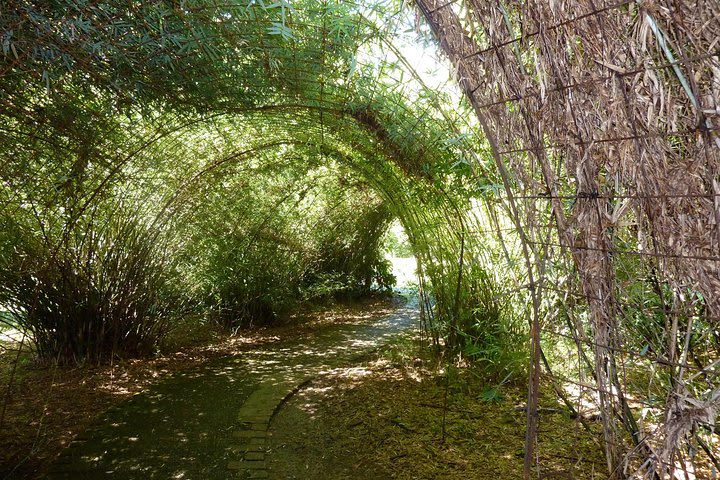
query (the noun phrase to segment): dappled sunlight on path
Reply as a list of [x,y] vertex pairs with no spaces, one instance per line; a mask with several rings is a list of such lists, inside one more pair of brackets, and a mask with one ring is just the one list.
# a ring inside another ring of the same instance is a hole
[[[152,478],[205,479],[228,478],[239,473],[228,470],[228,466],[236,457],[233,447],[239,426],[238,416],[246,402],[256,392],[273,383],[284,386],[327,370],[344,366],[418,322],[417,300],[411,299],[403,306],[377,320],[368,319],[324,327],[311,333],[217,360],[198,368],[176,374],[107,412],[99,422],[83,434],[65,451],[51,470],[50,478],[85,479],[97,478],[148,479]],[[275,397],[267,396],[266,403],[276,401]],[[271,412],[277,405],[268,405]]]

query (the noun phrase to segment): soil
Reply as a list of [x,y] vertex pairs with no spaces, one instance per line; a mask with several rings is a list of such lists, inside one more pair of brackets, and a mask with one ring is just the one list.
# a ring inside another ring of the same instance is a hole
[[[525,423],[524,401],[526,393],[521,386],[503,385],[491,401],[484,400],[490,386],[468,372],[457,374],[450,382],[445,409],[446,378],[441,367],[420,356],[420,348],[406,338],[399,358],[397,345],[353,368],[339,369],[319,377],[286,403],[271,424],[268,463],[270,478],[297,479],[493,479],[522,479]],[[601,479],[607,476],[602,448],[595,442],[602,437],[600,424],[592,425],[598,431],[591,435],[565,414],[549,392],[542,400],[539,444],[539,478],[582,479]]]
[[0,401],[5,412],[0,431],[0,478],[39,478],[60,452],[99,418],[106,411],[176,373],[186,371],[220,358],[230,356],[295,335],[319,330],[338,323],[356,322],[385,315],[396,307],[397,299],[378,297],[351,303],[347,302],[323,307],[306,308],[285,319],[281,326],[255,328],[230,335],[213,327],[188,320],[186,325],[179,326],[156,357],[147,359],[119,360],[112,365],[64,367],[40,365],[33,360],[32,352],[26,343],[18,356],[18,342],[6,341],[0,350],[0,381],[3,386]]
[[[278,410],[271,424],[266,462],[269,478],[296,479],[513,479],[522,477],[525,420],[523,384],[484,382],[473,368],[447,370],[447,365],[430,356],[416,336],[411,333],[392,337],[391,343],[351,361],[330,362]],[[304,348],[288,347],[286,340],[311,335],[297,345],[315,338],[313,345],[334,355],[331,344],[341,337],[361,345],[367,340],[350,334],[352,325],[368,325],[396,310],[398,300],[377,299],[300,312],[278,327],[253,329],[231,337],[212,329],[190,331],[182,327],[165,347],[166,352],[152,359],[121,361],[107,367],[38,367],[25,352],[11,387],[2,398],[9,400],[4,426],[0,431],[0,478],[41,478],[49,465],[74,438],[84,438],[89,452],[115,423],[101,420],[114,412],[118,426],[135,410],[144,415],[158,407],[157,398],[202,370],[224,365],[241,352],[246,360],[272,353],[272,364],[285,355],[289,363],[305,365],[318,354]],[[576,420],[571,419],[549,391],[542,399],[538,448],[538,478],[597,479],[607,478],[602,447],[597,442],[602,438],[600,422],[593,422],[594,433],[587,433]],[[205,380],[203,390],[180,389],[191,404],[189,412],[213,395]],[[1,379],[6,386],[16,353],[11,348],[0,356]],[[215,403],[208,401],[202,417],[208,425]],[[183,478],[208,478],[205,473],[185,470]],[[234,414],[219,421],[233,428]],[[218,387],[218,396],[226,395],[223,384]],[[121,433],[109,442],[122,442]],[[224,478],[223,467],[213,471]]]

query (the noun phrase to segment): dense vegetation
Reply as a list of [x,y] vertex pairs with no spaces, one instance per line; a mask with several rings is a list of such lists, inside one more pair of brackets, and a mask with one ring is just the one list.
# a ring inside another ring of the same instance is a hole
[[[0,303],[13,314],[13,322],[29,332],[42,359],[64,362],[108,360],[112,355],[150,354],[178,317],[198,314],[231,329],[271,321],[298,301],[315,301],[334,296],[356,296],[393,286],[392,275],[382,253],[381,239],[393,218],[403,223],[420,263],[433,342],[465,343],[471,356],[483,351],[484,338],[496,335],[502,313],[491,296],[495,286],[478,262],[457,263],[460,247],[471,253],[474,243],[460,232],[470,220],[468,196],[479,185],[462,153],[470,140],[461,133],[459,111],[446,113],[444,95],[421,84],[399,52],[376,57],[373,49],[391,47],[375,20],[389,5],[369,8],[309,1],[300,10],[283,1],[269,6],[249,2],[217,6],[212,1],[181,4],[162,1],[130,5],[120,2],[29,5],[3,13],[2,151]],[[512,338],[522,341],[522,328]]]
[[[417,1],[456,69],[465,98],[455,84],[427,84],[418,61],[406,59],[406,43],[428,40],[428,28],[413,24],[404,2],[261,1],[159,0],[144,2],[58,0],[47,2],[11,1],[0,12],[0,321],[29,333],[39,359],[50,363],[107,362],[115,356],[151,355],[179,319],[196,318],[232,330],[272,321],[299,303],[358,296],[393,287],[393,277],[382,251],[389,226],[397,220],[407,233],[410,252],[418,259],[418,281],[426,338],[448,366],[470,364],[496,387],[531,368],[531,390],[537,397],[541,369],[574,417],[584,420],[581,409],[595,401],[605,425],[609,465],[618,465],[617,443],[629,461],[642,464],[652,456],[641,438],[666,443],[666,455],[675,455],[683,437],[720,466],[708,448],[709,422],[697,412],[714,411],[720,398],[714,384],[720,339],[713,311],[716,258],[701,249],[676,252],[675,237],[664,237],[664,218],[682,218],[705,239],[712,194],[693,195],[675,215],[655,212],[658,194],[621,177],[634,169],[604,163],[574,148],[596,141],[561,137],[551,150],[551,134],[567,130],[559,120],[539,136],[520,101],[524,94],[492,82],[539,82],[540,97],[546,95],[544,77],[559,67],[542,65],[540,41],[505,42],[518,72],[489,68],[478,52],[499,29],[483,31],[480,7]],[[525,27],[521,9],[500,7],[488,14],[512,37]],[[582,73],[586,54],[578,38],[553,45]],[[676,157],[701,156],[674,131],[662,148]],[[646,435],[637,420],[672,426],[678,438]],[[480,135],[477,120],[484,107],[497,125]],[[544,100],[562,120],[573,109]],[[667,403],[676,398],[691,399],[672,416]],[[715,173],[695,182],[717,189]],[[588,113],[586,130],[595,130],[599,114]],[[671,77],[662,80],[686,91],[691,87]],[[665,63],[669,48],[663,40],[658,61]],[[636,206],[630,203],[635,191],[648,194]],[[633,130],[612,141],[641,138]],[[642,19],[629,6],[621,14]],[[692,417],[690,430],[677,419]],[[634,123],[611,119],[604,126]],[[610,149],[596,158],[616,158]]]

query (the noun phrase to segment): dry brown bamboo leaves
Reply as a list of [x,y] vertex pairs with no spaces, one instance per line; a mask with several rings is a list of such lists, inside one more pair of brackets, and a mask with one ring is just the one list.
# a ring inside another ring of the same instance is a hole
[[[617,283],[611,253],[622,248],[615,243],[620,229],[640,240],[639,250],[652,253],[657,268],[674,291],[700,291],[713,318],[720,317],[720,98],[720,9],[716,1],[623,1],[533,0],[526,2],[464,1],[461,15],[436,0],[418,0],[435,28],[442,48],[457,69],[460,82],[494,136],[503,161],[515,179],[514,196],[536,195],[538,190],[548,192],[550,199],[519,203],[529,238],[542,238],[539,219],[550,207],[555,217],[559,242],[572,254],[588,304],[596,345],[617,346],[616,327],[623,305],[615,305]],[[606,417],[605,431],[611,472],[625,465],[611,446],[623,444],[618,425],[607,420],[623,401],[623,388],[617,380],[612,350],[595,349],[596,379],[599,392],[614,390],[615,394],[600,400]],[[707,419],[715,407],[683,394],[684,403],[664,422],[664,446],[654,454],[650,449],[640,450],[658,464],[671,463],[695,417]],[[576,199],[571,207],[556,200],[558,190],[574,190]],[[613,196],[629,197],[624,202],[612,202]]]

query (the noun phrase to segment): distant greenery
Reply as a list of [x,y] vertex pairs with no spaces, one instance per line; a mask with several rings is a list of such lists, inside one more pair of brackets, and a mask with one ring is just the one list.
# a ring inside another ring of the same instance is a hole
[[14,328],[16,325],[15,316],[11,312],[7,311],[0,310],[0,331],[3,331]]
[[412,246],[406,234],[400,229],[395,227],[397,226],[392,224],[392,227],[387,230],[383,239],[383,248],[392,256],[403,258],[408,258],[413,256]]

